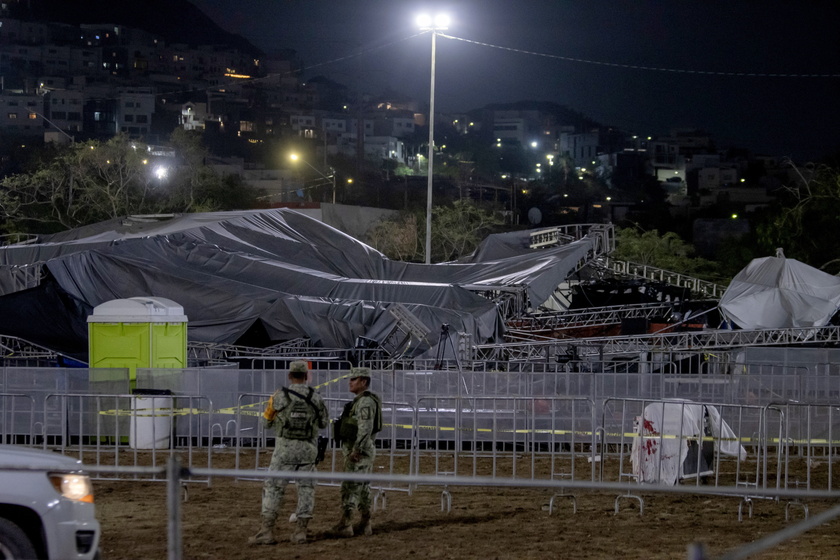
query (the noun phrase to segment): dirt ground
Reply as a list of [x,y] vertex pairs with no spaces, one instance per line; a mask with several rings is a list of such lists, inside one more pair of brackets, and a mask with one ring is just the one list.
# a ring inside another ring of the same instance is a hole
[[[441,487],[421,487],[410,494],[399,491],[386,492],[386,507],[374,513],[374,535],[348,539],[331,536],[328,531],[338,518],[338,487],[318,485],[314,518],[310,525],[311,543],[295,546],[287,541],[294,525],[285,521],[294,510],[295,490],[291,486],[278,527],[279,544],[272,546],[251,546],[246,539],[258,529],[261,482],[216,477],[211,484],[195,483],[188,485],[186,501],[182,503],[183,558],[231,560],[258,558],[336,559],[363,558],[371,560],[427,558],[441,559],[544,558],[589,559],[603,558],[642,559],[686,559],[690,543],[704,543],[709,558],[716,558],[804,519],[802,509],[792,508],[790,521],[785,520],[785,504],[767,500],[754,501],[753,515],[738,522],[738,498],[652,494],[645,495],[643,516],[634,500],[622,500],[619,514],[614,514],[615,494],[577,492],[577,513],[572,513],[572,500],[557,498],[552,515],[548,512],[551,490],[461,487],[451,488],[452,508],[448,513],[441,510]],[[167,559],[166,485],[162,481],[95,481],[97,512],[104,531],[101,546],[104,560]],[[834,520],[753,557],[761,559],[790,559],[837,558],[840,553],[840,520]],[[823,502],[809,502],[811,516],[836,504]]]

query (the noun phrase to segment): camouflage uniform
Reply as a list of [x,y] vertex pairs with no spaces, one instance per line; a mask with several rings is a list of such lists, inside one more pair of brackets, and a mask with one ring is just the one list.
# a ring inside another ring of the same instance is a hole
[[[275,429],[277,436],[269,468],[273,471],[299,471],[310,472],[315,471],[315,462],[317,454],[317,442],[318,430],[327,426],[330,418],[323,400],[317,392],[313,392],[311,399],[318,412],[316,419],[318,429],[313,429],[313,435],[310,440],[290,439],[281,436],[283,426],[290,408],[291,397],[280,389],[272,397],[274,408],[278,411],[274,419],[266,421],[266,427]],[[288,481],[287,479],[267,478],[264,482],[261,516],[264,523],[269,523],[273,525],[276,521]],[[314,479],[297,480],[298,503],[296,513],[298,519],[311,519],[314,506]],[[294,383],[287,388],[306,397],[309,391],[308,384]]]
[[[381,401],[378,396],[367,390],[355,396],[350,413],[350,417],[355,419],[358,429],[355,441],[342,441],[342,451],[344,462],[344,471],[348,473],[372,473],[375,456],[375,435],[373,431],[375,416],[381,412]],[[351,515],[356,506],[361,513],[369,515],[371,507],[371,491],[369,482],[343,481],[341,485],[341,494],[342,508],[345,514]],[[358,451],[361,457],[356,463],[350,461],[349,457],[353,451]]]

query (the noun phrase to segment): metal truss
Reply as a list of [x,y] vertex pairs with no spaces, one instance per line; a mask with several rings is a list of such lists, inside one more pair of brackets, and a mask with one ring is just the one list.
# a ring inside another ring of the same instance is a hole
[[675,332],[630,336],[579,338],[557,338],[550,340],[473,346],[475,359],[482,360],[544,360],[559,353],[565,354],[573,346],[580,357],[629,354],[644,352],[729,350],[749,346],[781,346],[815,344],[823,346],[840,343],[840,326],[750,330],[714,330]]
[[584,327],[620,324],[623,319],[632,318],[650,318],[666,316],[670,314],[673,306],[672,302],[656,302],[652,303],[624,305],[620,306],[596,307],[558,312],[527,315],[507,322],[508,332],[511,336],[527,336],[537,331],[557,331],[573,329]]
[[240,357],[251,357],[258,356],[262,357],[275,356],[279,357],[293,355],[299,355],[303,352],[314,351],[309,345],[309,338],[298,338],[276,345],[265,348],[261,348],[226,344],[199,342],[188,342],[187,349],[187,356],[189,360],[200,361],[213,361],[230,359]]
[[720,299],[727,287],[720,285],[705,280],[651,266],[619,260],[605,256],[598,259],[595,265],[604,267],[611,272],[618,275],[640,278],[665,283],[669,285],[689,289],[694,293],[707,298]]
[[[530,248],[535,249],[566,244],[586,238],[590,239],[592,243],[585,256],[578,260],[569,272],[570,277],[600,258],[613,251],[615,247],[615,233],[613,224],[574,224],[535,231],[530,234]],[[545,302],[528,302],[526,287],[520,286],[492,286],[477,284],[460,286],[496,303],[502,316],[506,320],[523,316],[531,309],[543,304]]]
[[69,358],[65,355],[16,337],[0,335],[0,348],[2,365],[23,367],[32,366],[40,366],[46,364],[54,364],[58,361],[60,357]]
[[615,232],[613,224],[570,224],[572,225],[559,226],[536,231],[530,233],[530,248],[535,249],[558,245],[564,245],[587,236],[593,237],[596,241],[594,249],[595,256],[611,253],[615,248]]

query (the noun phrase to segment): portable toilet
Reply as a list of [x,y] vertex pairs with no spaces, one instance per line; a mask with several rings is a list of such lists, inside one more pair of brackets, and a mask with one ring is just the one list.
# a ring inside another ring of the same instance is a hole
[[131,389],[136,386],[136,368],[187,368],[187,320],[182,306],[169,299],[157,297],[131,297],[133,298],[111,300],[96,306],[87,320],[89,329],[89,360],[91,382],[96,380],[95,368],[128,368]]

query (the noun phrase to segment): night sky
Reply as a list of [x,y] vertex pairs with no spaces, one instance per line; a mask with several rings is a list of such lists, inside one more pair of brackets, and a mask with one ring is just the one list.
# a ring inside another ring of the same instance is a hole
[[614,0],[461,0],[419,3],[390,0],[190,0],[226,30],[242,35],[267,53],[293,48],[304,60],[306,78],[323,75],[359,91],[377,94],[389,89],[428,102],[431,36],[416,29],[415,18],[420,11],[446,11],[453,20],[447,34],[459,39],[437,36],[436,112],[462,112],[489,104],[524,100],[553,101],[599,121],[642,136],[664,134],[677,127],[701,128],[712,134],[720,147],[736,146],[804,161],[840,151],[840,1]]

